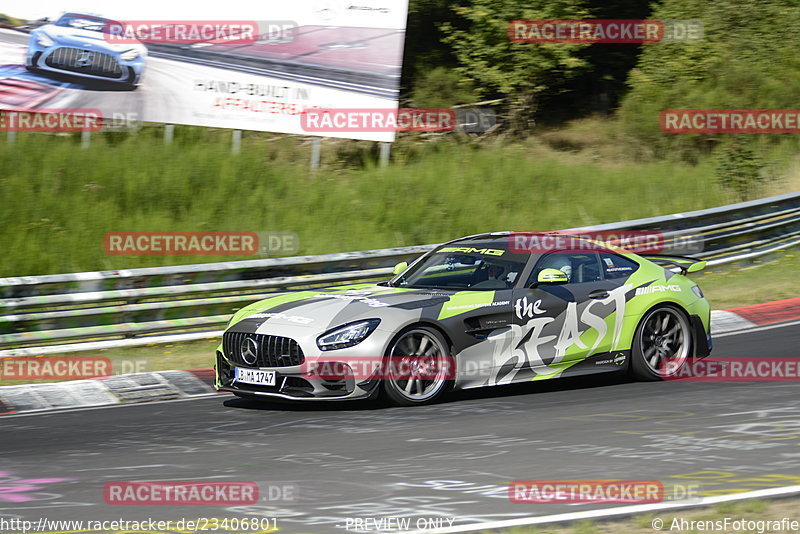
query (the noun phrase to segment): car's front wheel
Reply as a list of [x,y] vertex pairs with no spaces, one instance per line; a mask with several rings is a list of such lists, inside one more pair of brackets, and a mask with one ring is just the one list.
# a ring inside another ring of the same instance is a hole
[[662,306],[651,309],[647,312],[640,322],[635,333],[632,347],[631,372],[634,377],[643,380],[661,380],[677,374],[690,358],[692,347],[692,335],[688,319],[684,313],[672,306]]
[[385,371],[383,375],[383,391],[392,404],[403,406],[417,405],[431,403],[442,397],[451,386],[454,370],[448,344],[439,331],[428,327],[418,326],[401,333],[390,346],[385,362]]

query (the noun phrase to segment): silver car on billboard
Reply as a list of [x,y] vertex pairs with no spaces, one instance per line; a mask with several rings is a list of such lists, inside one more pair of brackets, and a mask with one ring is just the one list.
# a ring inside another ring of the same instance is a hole
[[136,42],[115,43],[108,39],[107,33],[110,26],[120,24],[110,19],[87,14],[75,13],[65,13],[56,22],[39,27],[31,31],[26,56],[26,67],[30,70],[68,75],[90,80],[119,83],[134,89],[140,84],[145,67],[147,49],[143,44]]

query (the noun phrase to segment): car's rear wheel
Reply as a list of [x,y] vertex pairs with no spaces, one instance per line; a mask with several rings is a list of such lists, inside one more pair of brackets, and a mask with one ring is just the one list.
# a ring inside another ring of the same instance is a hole
[[662,380],[678,373],[690,358],[692,347],[692,334],[688,319],[683,312],[672,306],[659,306],[648,311],[639,323],[634,337],[632,349],[631,372],[633,376],[641,380]]
[[452,374],[454,370],[451,366],[450,351],[448,344],[442,335],[435,329],[422,326],[418,326],[405,331],[394,340],[386,356],[386,367],[382,382],[385,395],[392,404],[406,406],[430,403],[440,399],[452,385]]

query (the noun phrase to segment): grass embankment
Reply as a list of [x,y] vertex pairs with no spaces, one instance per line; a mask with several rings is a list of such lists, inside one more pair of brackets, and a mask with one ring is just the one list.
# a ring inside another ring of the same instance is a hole
[[[581,521],[565,525],[521,527],[504,530],[504,534],[631,534],[667,532],[697,533],[707,531],[738,533],[750,533],[781,534],[798,531],[791,529],[791,521],[800,522],[800,516],[797,512],[800,507],[800,499],[791,498],[771,501],[752,499],[715,505],[710,507],[680,511],[639,514],[630,518],[600,522],[592,521]],[[785,518],[789,520],[783,524],[789,526],[785,531],[780,523]],[[729,526],[723,526],[727,517],[729,521]],[[722,524],[705,523],[718,521]],[[734,528],[741,525],[746,528]]]
[[713,169],[709,162],[691,166],[669,162],[627,163],[570,146],[560,147],[561,139],[541,138],[515,144],[492,141],[479,146],[447,140],[396,150],[397,163],[380,170],[373,163],[345,165],[346,157],[371,158],[364,144],[362,153],[331,144],[322,150],[328,160],[316,175],[308,171],[309,148],[292,137],[269,142],[262,134],[246,138],[241,155],[230,155],[229,138],[221,132],[189,132],[167,147],[154,127],[120,139],[95,135],[89,150],[81,150],[77,138],[21,134],[13,145],[0,141],[0,195],[4,200],[0,216],[0,240],[5,247],[0,259],[0,277],[249,259],[253,256],[109,256],[103,250],[103,237],[110,231],[285,231],[299,234],[300,254],[316,254],[437,242],[476,232],[511,229],[549,230],[699,209],[723,204],[732,200],[713,179]]
[[[488,230],[517,229],[548,230],[665,214],[725,204],[737,200],[715,182],[712,162],[706,160],[692,166],[667,161],[636,163],[625,158],[626,148],[610,121],[581,120],[562,129],[546,131],[517,144],[492,141],[479,146],[447,140],[423,144],[407,138],[395,145],[395,163],[385,170],[374,167],[374,143],[325,141],[322,170],[312,175],[307,168],[309,149],[294,138],[271,138],[264,134],[246,134],[241,155],[230,155],[228,132],[177,127],[175,143],[165,148],[158,128],[147,128],[135,135],[94,136],[90,150],[81,151],[77,138],[19,134],[16,145],[0,142],[0,193],[5,201],[0,216],[0,237],[5,246],[0,259],[0,276],[10,276],[220,261],[218,256],[107,256],[102,245],[105,232],[133,230],[169,231],[224,230],[297,232],[300,237],[302,255],[430,243]],[[796,272],[800,271],[800,258],[790,255],[768,266],[742,270],[716,269],[698,278],[714,310],[797,296]],[[137,347],[72,354],[144,359],[148,370],[211,367],[217,339],[172,345]],[[800,163],[779,152],[774,159],[786,162],[783,179],[767,184],[761,195],[777,194],[800,187]]]
[[754,263],[734,269],[729,267],[710,268],[708,272],[696,278],[705,295],[709,300],[713,309],[727,309],[754,304],[791,298],[800,296],[800,282],[797,277],[800,272],[800,247],[787,252],[782,258],[773,261]]

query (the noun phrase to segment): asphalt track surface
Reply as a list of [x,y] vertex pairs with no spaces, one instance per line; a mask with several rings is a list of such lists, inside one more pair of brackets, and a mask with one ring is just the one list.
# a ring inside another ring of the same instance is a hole
[[[800,484],[800,385],[796,382],[678,382],[640,383],[610,375],[454,393],[439,405],[391,409],[378,402],[322,405],[260,404],[225,395],[191,400],[6,417],[0,419],[0,438],[3,460],[0,484],[0,518],[113,520],[274,517],[282,533],[354,531],[354,518],[405,517],[456,525],[604,508],[614,505],[514,504],[507,499],[508,482],[517,480],[633,479],[662,481],[669,497],[695,483],[703,496]],[[105,504],[102,491],[106,482],[132,480],[254,481],[259,484],[262,502],[251,506],[122,506]],[[715,357],[796,357],[800,343],[800,323],[784,324],[716,337]],[[269,486],[295,487],[292,500],[269,500]]]

